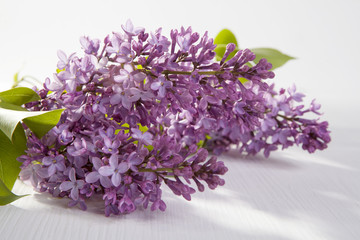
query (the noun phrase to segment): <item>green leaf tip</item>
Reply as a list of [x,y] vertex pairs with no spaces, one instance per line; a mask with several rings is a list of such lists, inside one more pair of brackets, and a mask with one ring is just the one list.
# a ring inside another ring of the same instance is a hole
[[229,43],[234,43],[238,48],[238,44],[235,35],[228,29],[222,29],[215,38],[214,40],[214,44],[223,44],[227,45]]
[[268,62],[270,62],[272,65],[272,69],[270,70],[273,70],[283,65],[288,61],[296,58],[292,57],[283,53],[278,50],[270,48],[255,48],[250,50],[255,53],[256,57],[257,58],[253,61],[256,63],[258,63],[262,58],[266,58]]
[[6,205],[23,197],[28,195],[22,195],[20,196],[16,195],[10,191],[7,187],[0,178],[0,206],[2,206]]
[[235,35],[228,29],[222,29],[215,38],[214,40],[214,44],[217,44],[217,46],[214,51],[216,52],[216,60],[220,61],[222,58],[224,54],[226,49],[226,45],[230,43],[234,43],[236,45],[236,49],[229,55],[227,59],[228,59],[232,58],[239,49],[239,48]]
[[7,137],[13,141],[13,135],[16,128],[19,122],[23,121],[34,133],[39,138],[46,134],[47,132],[57,124],[64,109],[60,109],[49,111],[35,111],[31,112],[27,111],[19,111],[1,108],[0,109],[0,129]]
[[59,120],[64,109],[57,109],[52,111],[44,112],[38,112],[39,114],[25,118],[24,117],[23,121],[33,132],[39,138],[43,137],[45,134],[55,126],[56,126],[59,121]]
[[16,136],[16,142],[12,143],[8,137],[0,130],[0,180],[5,184],[8,189],[12,189],[20,170],[21,163],[16,159],[24,153],[26,146],[26,141],[23,129],[20,131],[16,130],[15,135],[20,137],[18,139]]
[[23,87],[18,87],[6,91],[0,92],[0,102],[3,103],[11,104],[13,105],[20,106],[26,103],[35,101],[40,100],[39,96],[36,92],[29,88]]

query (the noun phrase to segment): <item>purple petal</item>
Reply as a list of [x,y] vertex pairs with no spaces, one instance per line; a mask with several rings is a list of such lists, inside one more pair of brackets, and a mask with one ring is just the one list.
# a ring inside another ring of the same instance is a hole
[[279,139],[280,143],[285,144],[287,141],[287,135],[284,133],[280,133],[279,135]]
[[119,83],[123,83],[122,82],[129,79],[129,75],[127,71],[122,69],[120,71],[120,75],[114,76],[114,80]]
[[121,55],[116,58],[117,62],[121,63],[125,63],[130,62],[128,61],[132,59],[131,58],[124,55]]
[[133,31],[136,35],[139,34],[139,33],[144,31],[145,29],[141,27],[135,27],[135,29]]
[[137,82],[140,82],[144,80],[146,76],[147,75],[141,72],[139,72],[133,75],[133,79]]
[[122,103],[123,107],[124,107],[129,110],[130,110],[130,109],[132,105],[132,101],[129,101],[131,100],[125,97],[122,98]]
[[159,82],[153,82],[151,85],[151,89],[154,90],[158,90],[161,86],[161,82],[157,81]]
[[109,166],[103,166],[101,167],[100,167],[98,171],[100,175],[101,174],[103,176],[109,176],[114,174],[114,168],[113,168]]
[[213,96],[208,96],[207,99],[208,102],[212,104],[216,104],[220,105],[221,104],[221,100]]
[[89,183],[93,183],[100,179],[101,175],[97,172],[91,172],[87,175],[86,176],[85,181]]
[[66,90],[70,92],[75,92],[77,85],[75,80],[69,80],[67,85],[66,86]]
[[199,103],[199,107],[200,109],[205,110],[208,104],[206,100],[204,99],[206,98],[202,98]]
[[139,157],[137,153],[135,152],[134,152],[130,154],[128,160],[131,164],[132,165],[140,165],[138,164],[142,163],[143,159]]
[[102,176],[100,178],[100,182],[102,186],[106,188],[110,188],[112,184],[111,185],[111,181],[108,177]]
[[278,142],[277,141],[279,138],[279,133],[277,133],[273,135],[272,138],[272,143]]
[[129,18],[126,22],[125,27],[123,24],[122,27],[125,32],[128,32],[126,31],[132,32],[134,27],[132,22]]
[[86,183],[82,180],[78,180],[76,181],[78,189],[82,189],[85,184]]
[[[68,60],[66,55],[62,50],[58,50],[57,53],[58,58],[64,63],[66,63]],[[61,69],[63,69],[62,67]]]
[[151,133],[147,132],[146,131],[143,135],[143,140],[146,145],[151,145],[152,143],[152,137],[153,137]]
[[110,103],[114,105],[119,104],[121,100],[122,99],[120,94],[117,94],[113,95],[110,99]]
[[71,190],[70,197],[74,200],[78,200],[79,198],[79,191],[77,187],[75,187]]
[[142,137],[142,133],[139,129],[135,128],[131,128],[132,133],[133,132],[132,136],[133,134],[133,137],[138,139]]
[[52,165],[53,163],[54,158],[52,157],[46,156],[48,157],[44,157],[42,161],[42,163],[46,166]]
[[125,55],[127,55],[131,53],[131,44],[128,42],[123,42],[120,47],[120,52]]
[[96,170],[98,170],[102,165],[100,158],[96,157],[93,157],[92,160],[93,165]]
[[56,172],[56,168],[55,164],[53,164],[49,166],[48,171],[48,175],[51,176],[55,174]]
[[63,191],[68,191],[68,190],[73,188],[74,187],[74,183],[69,181],[64,181],[66,182],[61,183],[59,187],[60,190]]
[[161,86],[163,87],[160,87],[159,92],[159,97],[163,98],[164,97],[165,97],[166,90],[165,87]]
[[115,53],[118,51],[113,47],[108,46],[107,48],[106,46],[106,52],[110,54]]
[[153,98],[154,97],[153,93],[149,92],[143,92],[142,96],[141,94],[141,99],[145,101],[151,101]]
[[90,43],[89,39],[83,36],[81,37],[80,38],[80,42],[84,49],[88,49],[90,45]]
[[53,80],[51,80],[48,78],[46,78],[45,83],[45,85],[48,90],[55,91],[63,90],[64,86],[64,85],[56,76],[55,74]]
[[107,148],[111,148],[112,142],[109,138],[110,137],[104,136],[104,143]]
[[69,179],[73,182],[77,181],[76,180],[75,175],[75,169],[73,168],[71,168],[69,172]]
[[36,171],[37,175],[41,177],[41,178],[45,178],[49,177],[48,171],[49,170],[45,168],[41,168],[37,170]]
[[109,160],[110,165],[113,169],[117,168],[119,164],[118,161],[118,155],[114,154],[112,155],[111,156]]
[[113,174],[111,178],[111,180],[114,186],[117,187],[120,185],[121,181],[121,177],[120,173],[115,173],[117,174]]
[[135,87],[129,89],[129,90],[131,94],[135,95],[139,95],[141,92],[142,91],[137,88],[133,88]]
[[124,161],[120,163],[117,169],[118,169],[118,172],[123,173],[125,173],[129,168],[129,164],[125,161]]

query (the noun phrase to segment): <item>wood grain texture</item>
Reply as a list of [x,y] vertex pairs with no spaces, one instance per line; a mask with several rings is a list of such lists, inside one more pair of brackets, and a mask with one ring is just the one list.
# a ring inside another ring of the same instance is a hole
[[339,239],[356,240],[360,238],[360,185],[358,140],[349,139],[346,130],[336,129],[333,133],[333,142],[328,150],[314,155],[310,155],[295,149],[273,154],[268,160],[261,157],[240,157],[236,151],[231,151],[222,157],[229,168],[225,186],[213,191],[209,190],[194,195],[191,203],[174,195],[167,190],[163,194],[168,207],[166,212],[152,212],[148,210],[141,210],[129,215],[107,218],[102,215],[102,202],[95,200],[89,203],[89,210],[85,212],[75,208],[67,208],[65,199],[55,199],[46,194],[35,193],[26,185],[18,181],[15,187],[16,193],[32,193],[30,196],[19,200],[10,205],[0,208],[0,240],[25,239],[139,239],[240,239],[293,240],[313,239],[335,240]]

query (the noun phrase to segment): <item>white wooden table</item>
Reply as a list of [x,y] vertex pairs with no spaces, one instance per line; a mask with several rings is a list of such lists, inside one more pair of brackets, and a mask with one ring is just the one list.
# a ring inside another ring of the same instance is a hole
[[[240,158],[236,151],[225,154],[222,158],[230,169],[226,177],[226,185],[214,191],[209,190],[195,195],[190,203],[166,190],[163,197],[168,206],[166,212],[152,212],[148,210],[141,210],[129,215],[106,218],[101,211],[102,207],[101,201],[92,201],[89,205],[89,210],[85,212],[75,208],[67,208],[65,199],[55,199],[46,194],[34,193],[31,188],[19,181],[15,184],[15,191],[20,194],[29,193],[32,194],[0,209],[0,239],[141,239],[267,239],[300,239],[324,240],[347,239],[360,239],[360,172],[359,149],[360,141],[348,138],[348,129],[333,129],[333,141],[328,150],[319,154],[309,155],[298,150],[294,150],[273,154],[268,160],[262,157]],[[359,128],[354,134],[360,134]]]

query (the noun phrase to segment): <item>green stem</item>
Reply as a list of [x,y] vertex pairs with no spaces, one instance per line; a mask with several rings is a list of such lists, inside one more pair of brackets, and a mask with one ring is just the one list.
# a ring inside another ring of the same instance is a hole
[[[163,73],[161,74],[167,75],[171,74],[186,75],[190,75],[194,73],[191,71],[177,71],[165,70],[161,72]],[[223,74],[227,71],[200,71],[196,73],[200,75],[214,75]],[[140,69],[140,71],[144,71],[143,72],[148,74],[152,74],[150,70],[144,69]],[[235,71],[230,71],[230,73],[235,74],[241,74],[241,72]]]
[[158,168],[154,170],[153,169],[145,168],[141,168],[143,169],[138,169],[139,172],[173,172],[173,169],[171,168]]
[[277,114],[277,116],[281,117],[289,121],[296,121],[300,118],[292,117],[288,117],[281,114]]
[[[165,70],[161,73],[164,74],[177,74],[186,75],[190,75],[194,72],[182,71],[177,71]],[[224,71],[201,71],[197,72],[197,74],[202,75],[213,75],[222,74],[226,72]],[[232,71],[231,73],[233,73]]]

